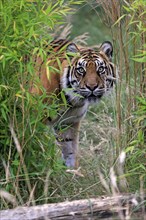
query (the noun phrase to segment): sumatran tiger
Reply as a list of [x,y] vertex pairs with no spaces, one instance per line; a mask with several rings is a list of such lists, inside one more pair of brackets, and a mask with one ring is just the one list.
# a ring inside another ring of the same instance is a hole
[[[108,94],[113,87],[114,83],[116,79],[115,66],[112,62],[113,46],[109,41],[103,42],[98,49],[91,48],[78,46],[74,43],[63,39],[53,41],[49,47],[47,60],[44,62],[38,55],[35,61],[36,77],[39,78],[40,83],[37,87],[34,83],[31,84],[30,93],[37,93],[41,95],[42,91],[39,87],[40,84],[45,89],[46,93],[50,95],[54,93],[60,97],[60,103],[61,101],[60,93],[63,92],[67,103],[67,107],[58,112],[58,116],[54,119],[48,117],[49,124],[53,126],[57,135],[56,139],[62,151],[62,156],[66,166],[69,167],[78,167],[78,161],[77,159],[78,155],[78,146],[79,132],[81,121],[86,114],[89,105],[94,103],[98,103],[104,95]],[[47,65],[52,66],[51,71],[48,77]],[[51,100],[45,100],[49,104]]]

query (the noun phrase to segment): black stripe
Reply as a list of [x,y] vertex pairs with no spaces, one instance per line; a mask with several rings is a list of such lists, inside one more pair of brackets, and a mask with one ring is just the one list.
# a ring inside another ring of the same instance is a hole
[[[112,75],[114,78],[114,69],[112,65],[113,64],[109,64],[108,69],[108,75]],[[110,81],[110,87],[113,87],[114,81],[109,79],[107,80]]]
[[56,137],[56,140],[59,142],[70,142],[74,140],[70,138],[62,138]]
[[59,46],[58,50],[59,50],[63,47],[68,44],[68,41],[65,41]]
[[[69,42],[69,41],[65,39],[61,39],[55,40],[54,38],[54,40],[49,43],[51,44],[48,44],[44,47],[47,48],[49,47],[50,51],[52,49],[54,49],[58,47],[58,52],[65,44],[66,46]],[[51,52],[49,51],[47,53],[49,56]]]
[[51,45],[52,48],[54,48],[58,47],[58,50],[65,45],[68,44],[69,41],[64,39],[58,39],[60,40],[52,41],[50,45]]
[[66,77],[67,83],[66,84],[67,88],[72,88],[71,83],[69,80],[70,72],[71,68],[72,67],[68,66],[68,69]]
[[111,69],[111,71],[110,71],[113,77],[115,76],[114,71],[113,65],[111,63],[109,66]]

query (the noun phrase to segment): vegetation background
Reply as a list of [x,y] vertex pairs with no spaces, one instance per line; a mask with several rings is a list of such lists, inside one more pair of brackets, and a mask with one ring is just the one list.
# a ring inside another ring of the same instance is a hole
[[[0,3],[0,51],[0,147],[0,208],[5,209],[22,205],[30,205],[69,200],[92,197],[107,194],[109,195],[115,192],[113,181],[114,176],[116,179],[116,190],[122,192],[144,192],[146,187],[146,70],[146,4],[145,0],[124,0],[118,1],[114,0],[104,1],[97,0],[91,1],[67,1],[59,0],[55,1],[3,0]],[[56,147],[54,136],[50,128],[45,126],[42,122],[44,115],[47,117],[57,114],[56,109],[61,107],[54,102],[52,105],[48,106],[41,101],[48,95],[43,91],[43,96],[32,96],[28,91],[28,82],[34,75],[32,55],[38,54],[45,60],[47,56],[44,45],[49,44],[53,38],[55,32],[68,23],[72,23],[72,28],[70,38],[71,39],[88,31],[89,38],[87,40],[88,45],[98,45],[106,40],[112,40],[114,47],[114,61],[118,67],[119,71],[119,79],[115,89],[110,95],[106,97],[96,106],[91,106],[85,120],[83,120],[80,137],[80,160],[81,170],[85,177],[78,177],[66,172],[66,168],[63,166],[60,155],[60,150]]]

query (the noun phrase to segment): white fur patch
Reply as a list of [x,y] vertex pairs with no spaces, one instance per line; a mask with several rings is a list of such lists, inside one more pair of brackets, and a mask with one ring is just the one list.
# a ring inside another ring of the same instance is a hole
[[67,78],[68,68],[66,68],[68,67],[64,68],[63,76],[61,78],[61,87],[64,88],[62,89],[67,88],[67,84],[66,86],[67,82]]

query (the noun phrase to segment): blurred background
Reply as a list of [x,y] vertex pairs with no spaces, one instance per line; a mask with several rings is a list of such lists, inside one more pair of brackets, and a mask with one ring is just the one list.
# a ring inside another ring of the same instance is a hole
[[108,23],[107,25],[105,20],[105,23],[103,19],[104,11],[103,13],[102,7],[99,6],[96,1],[88,1],[90,2],[84,3],[77,8],[76,6],[75,15],[74,13],[71,17],[70,15],[70,21],[73,26],[71,34],[72,38],[77,37],[75,36],[80,35],[87,32],[89,34],[89,38],[86,42],[90,45],[94,45],[102,43],[103,41],[110,40],[108,41],[112,40],[111,31],[109,26],[108,28]]

